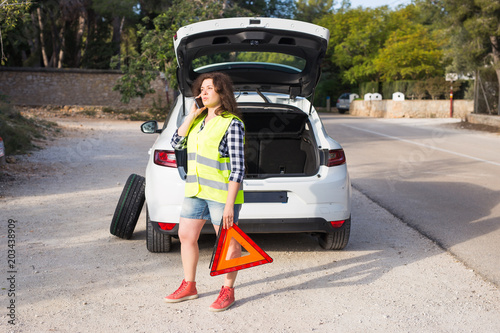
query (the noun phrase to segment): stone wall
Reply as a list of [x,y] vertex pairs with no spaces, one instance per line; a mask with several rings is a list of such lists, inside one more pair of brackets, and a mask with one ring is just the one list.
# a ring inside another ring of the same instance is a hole
[[119,71],[85,70],[71,69],[40,69],[12,68],[0,67],[0,94],[7,95],[10,102],[16,105],[28,105],[32,106],[47,105],[61,106],[70,105],[95,106],[104,106],[125,109],[144,109],[152,107],[154,103],[164,105],[166,104],[165,81],[158,77],[151,85],[157,93],[147,95],[144,99],[136,98],[127,104],[120,102],[120,92],[113,91],[113,87],[122,75]]
[[481,124],[500,128],[500,116],[491,115],[475,114],[471,114],[467,115],[467,121],[471,123],[477,124]]
[[[377,100],[368,101],[356,100],[351,103],[349,114],[356,116],[364,116],[384,118],[446,118],[450,117],[450,100],[407,100],[401,101],[385,100],[375,101]],[[473,112],[473,100],[455,100],[453,103],[453,117],[465,119],[467,115]]]

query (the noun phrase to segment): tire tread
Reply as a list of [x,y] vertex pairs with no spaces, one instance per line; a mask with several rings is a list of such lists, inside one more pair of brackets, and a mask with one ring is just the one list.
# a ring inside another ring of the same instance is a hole
[[120,238],[129,239],[131,238],[145,201],[145,178],[135,174],[131,174],[126,182],[115,210],[110,227],[110,233]]

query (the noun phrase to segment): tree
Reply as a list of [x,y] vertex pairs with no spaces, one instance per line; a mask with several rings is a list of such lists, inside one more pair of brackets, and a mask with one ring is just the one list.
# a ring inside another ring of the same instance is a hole
[[377,56],[379,51],[383,46],[388,35],[387,26],[389,18],[389,7],[381,7],[373,9],[364,9],[359,7],[354,9],[341,10],[336,13],[327,14],[320,20],[317,23],[329,29],[330,35],[329,48],[327,54],[327,59],[340,68],[341,74],[343,81],[351,84],[356,84],[366,81],[377,81],[380,76],[375,68],[373,61]]
[[109,20],[111,23],[113,28],[111,40],[111,46],[113,51],[113,55],[120,55],[120,47],[125,21],[126,19],[133,20],[136,15],[133,8],[137,5],[137,0],[94,0],[91,7],[98,13]]
[[425,80],[425,84],[426,90],[433,100],[439,99],[442,95],[446,94],[449,90],[449,84],[446,82],[444,77],[435,77]]
[[264,11],[264,16],[268,17],[285,18],[289,19],[292,18],[295,12],[295,0],[266,0],[266,7]]
[[[145,17],[137,35],[141,38],[140,47],[140,52],[137,57],[125,59],[114,59],[115,66],[121,63],[121,69],[125,73],[114,88],[121,93],[121,101],[127,103],[131,98],[142,97],[153,92],[150,87],[150,82],[155,79],[159,71],[164,72],[171,86],[176,87],[176,60],[173,47],[173,36],[180,27],[199,21],[224,17],[251,16],[252,13],[247,10],[240,8],[237,4],[228,2],[191,0],[192,1],[176,0],[166,12],[151,20]],[[152,25],[153,29],[146,29]]]
[[27,1],[5,0],[0,0],[0,62],[3,66],[7,58],[4,53],[3,43],[3,39],[2,30],[4,34],[9,32],[9,30],[13,30],[19,20],[25,19],[29,8],[31,4],[31,1]]
[[294,18],[298,20],[309,22],[315,22],[319,20],[324,16],[332,11],[335,4],[335,0],[297,0]]
[[452,64],[449,68],[449,70],[466,73],[475,71],[480,67],[489,66],[495,68],[499,85],[498,99],[499,99],[497,112],[500,116],[500,1],[496,0],[444,0],[441,4],[443,9],[448,13],[448,22],[450,26],[448,32],[450,36],[450,47],[448,55],[452,60]]
[[428,29],[420,24],[411,24],[392,32],[377,56],[373,62],[376,69],[380,74],[382,81],[401,80],[418,80],[440,75],[444,75],[441,60],[442,62],[443,53],[438,42],[432,36]]

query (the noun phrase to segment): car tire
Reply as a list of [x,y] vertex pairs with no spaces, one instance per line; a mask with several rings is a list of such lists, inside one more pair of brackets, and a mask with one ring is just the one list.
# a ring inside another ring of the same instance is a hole
[[350,218],[345,221],[344,225],[338,230],[332,233],[323,233],[318,236],[318,240],[320,247],[326,250],[340,250],[344,249],[347,245],[349,240],[351,223],[351,219]]
[[149,217],[149,213],[146,211],[146,218],[147,222],[146,227],[146,243],[148,251],[155,253],[161,253],[170,252],[172,243],[172,236],[167,234],[160,233],[155,230]]
[[110,233],[120,238],[127,239],[131,238],[144,204],[145,200],[145,178],[135,174],[131,174],[126,182],[115,210],[110,227]]

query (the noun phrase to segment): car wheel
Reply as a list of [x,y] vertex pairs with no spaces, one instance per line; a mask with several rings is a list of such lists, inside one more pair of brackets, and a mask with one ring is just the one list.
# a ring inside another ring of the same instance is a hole
[[324,233],[319,235],[318,240],[319,244],[323,249],[330,250],[340,250],[344,249],[347,245],[349,240],[350,232],[351,221],[349,217],[344,224],[339,230],[332,233]]
[[171,248],[172,240],[172,236],[167,234],[160,233],[155,230],[149,217],[149,213],[147,211],[146,216],[147,223],[146,226],[147,240],[146,238],[147,248],[149,252],[159,253],[170,252]]
[[131,174],[126,182],[115,210],[110,227],[110,233],[120,238],[129,239],[131,238],[145,201],[145,178],[135,174]]
[[345,114],[347,110],[343,109],[338,109],[338,112],[341,114]]

